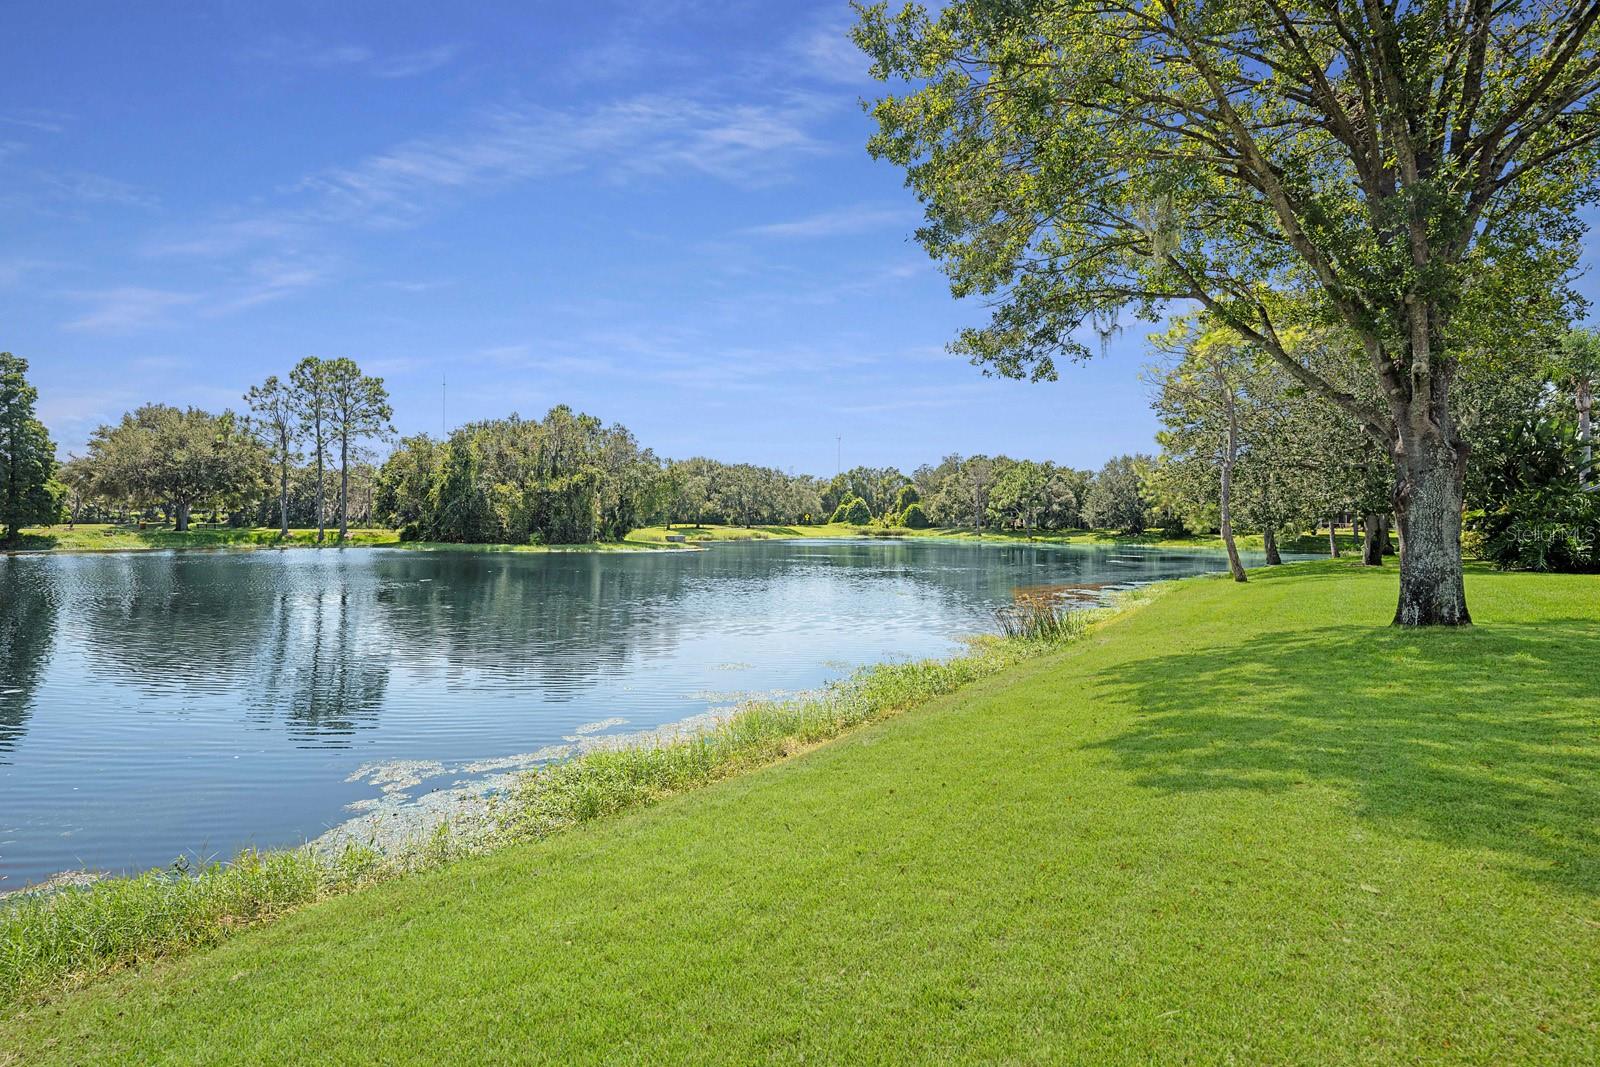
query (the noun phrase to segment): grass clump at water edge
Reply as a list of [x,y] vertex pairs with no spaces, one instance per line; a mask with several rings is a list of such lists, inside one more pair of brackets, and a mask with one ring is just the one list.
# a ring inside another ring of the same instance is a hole
[[1080,611],[1057,627],[1003,637],[974,637],[965,655],[867,667],[813,695],[793,700],[750,702],[707,728],[657,734],[645,742],[598,750],[526,773],[506,794],[488,799],[481,816],[439,825],[434,832],[390,853],[348,843],[332,854],[312,846],[272,852],[247,851],[232,861],[191,870],[183,866],[48,892],[20,893],[0,902],[0,1009],[118,968],[215,944],[235,931],[269,921],[305,905],[457,859],[540,838],[598,819],[647,806],[661,799],[789,757],[865,723],[891,716],[1055,648],[1085,631],[1086,615]]

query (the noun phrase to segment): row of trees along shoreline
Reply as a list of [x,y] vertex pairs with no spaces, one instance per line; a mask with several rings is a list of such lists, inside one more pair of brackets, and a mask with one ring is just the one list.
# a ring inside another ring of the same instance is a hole
[[[1374,441],[1239,335],[1203,314],[1180,319],[1150,341],[1158,361],[1147,369],[1162,452],[1114,457],[1096,471],[1002,456],[950,456],[907,473],[891,467],[856,467],[828,479],[706,458],[662,460],[621,427],[558,405],[538,421],[514,416],[465,424],[441,440],[425,433],[401,438],[377,466],[374,446],[393,439],[392,410],[384,384],[349,359],[308,359],[248,390],[244,415],[149,403],[94,431],[85,454],[55,468],[50,437],[34,415],[25,362],[7,353],[0,364],[4,521],[11,541],[27,523],[163,516],[182,532],[198,508],[237,526],[314,527],[320,542],[331,524],[344,541],[353,518],[398,527],[404,539],[446,542],[571,544],[620,540],[636,527],[657,523],[775,526],[835,523],[892,528],[959,528],[1028,534],[1092,528],[1180,537],[1191,532],[1220,532],[1236,579],[1245,580],[1234,534],[1258,533],[1269,563],[1280,561],[1278,540],[1324,524],[1330,553],[1339,554],[1335,526],[1347,522],[1371,565],[1392,550],[1388,459]],[[1544,569],[1599,569],[1600,518],[1591,492],[1589,407],[1600,364],[1600,334],[1574,329],[1560,338],[1523,347],[1511,373],[1459,395],[1463,432],[1473,446],[1463,494],[1475,549],[1505,565]],[[1337,375],[1338,361],[1318,355],[1327,339],[1308,333],[1297,341],[1304,359]]]

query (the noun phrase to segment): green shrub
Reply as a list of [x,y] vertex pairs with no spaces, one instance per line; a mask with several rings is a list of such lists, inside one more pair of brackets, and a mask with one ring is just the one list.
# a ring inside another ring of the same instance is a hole
[[1485,507],[1467,515],[1469,534],[1463,538],[1483,558],[1504,569],[1569,572],[1600,572],[1600,493],[1579,488],[1579,452],[1575,429],[1564,421],[1540,418],[1511,430],[1498,452],[1504,459],[1482,472]]
[[921,504],[917,502],[912,502],[905,508],[900,521],[901,525],[910,529],[924,529],[930,526],[929,520]]

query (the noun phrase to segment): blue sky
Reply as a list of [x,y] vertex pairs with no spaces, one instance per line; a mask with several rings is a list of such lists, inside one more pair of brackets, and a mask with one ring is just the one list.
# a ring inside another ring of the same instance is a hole
[[664,456],[700,454],[831,475],[840,434],[846,463],[912,465],[951,452],[1000,451],[1085,465],[1149,444],[1154,427],[1138,375],[1141,329],[1133,329],[1107,360],[1046,385],[993,381],[942,349],[956,329],[984,312],[957,302],[910,236],[919,214],[896,169],[866,156],[869,121],[856,102],[874,89],[846,36],[847,5],[826,3],[188,4],[13,5],[0,49],[6,76],[0,120],[0,346],[31,360],[43,416],[64,452],[79,448],[93,427],[146,400],[236,408],[245,387],[309,354],[351,356],[389,382],[401,431],[439,430],[441,375],[448,375],[448,420],[542,411],[560,401],[626,425]]
[[351,357],[388,380],[401,432],[440,429],[440,376],[448,376],[448,421],[542,411],[559,401],[626,425],[664,456],[701,454],[830,475],[840,434],[844,462],[912,466],[950,452],[1001,452],[1086,466],[1151,445],[1154,423],[1139,375],[1146,326],[1133,322],[1105,356],[1042,385],[991,380],[943,348],[959,326],[984,318],[981,306],[953,301],[941,276],[909,238],[919,213],[897,170],[867,157],[866,64],[844,37],[850,15],[844,2],[488,3],[449,5],[391,3],[13,4],[0,47],[6,82],[0,117],[0,346],[31,360],[43,417],[64,453],[79,448],[93,427],[146,400],[237,409],[244,388],[310,354]]

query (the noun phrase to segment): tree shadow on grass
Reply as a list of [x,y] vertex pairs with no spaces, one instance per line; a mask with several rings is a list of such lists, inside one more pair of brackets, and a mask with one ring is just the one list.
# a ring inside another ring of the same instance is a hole
[[22,534],[16,540],[6,540],[0,537],[0,551],[38,551],[54,549],[60,542],[60,538],[53,534],[47,533],[27,532]]
[[1098,688],[1133,705],[1137,719],[1129,730],[1095,747],[1110,752],[1144,787],[1180,793],[1225,790],[1284,791],[1309,781],[1333,784],[1352,798],[1358,815],[1452,846],[1493,851],[1526,877],[1600,896],[1600,687],[1594,671],[1600,660],[1600,621],[1570,618],[1533,625],[1496,625],[1455,632],[1326,628],[1264,637],[1188,654],[1139,660],[1099,672]]

